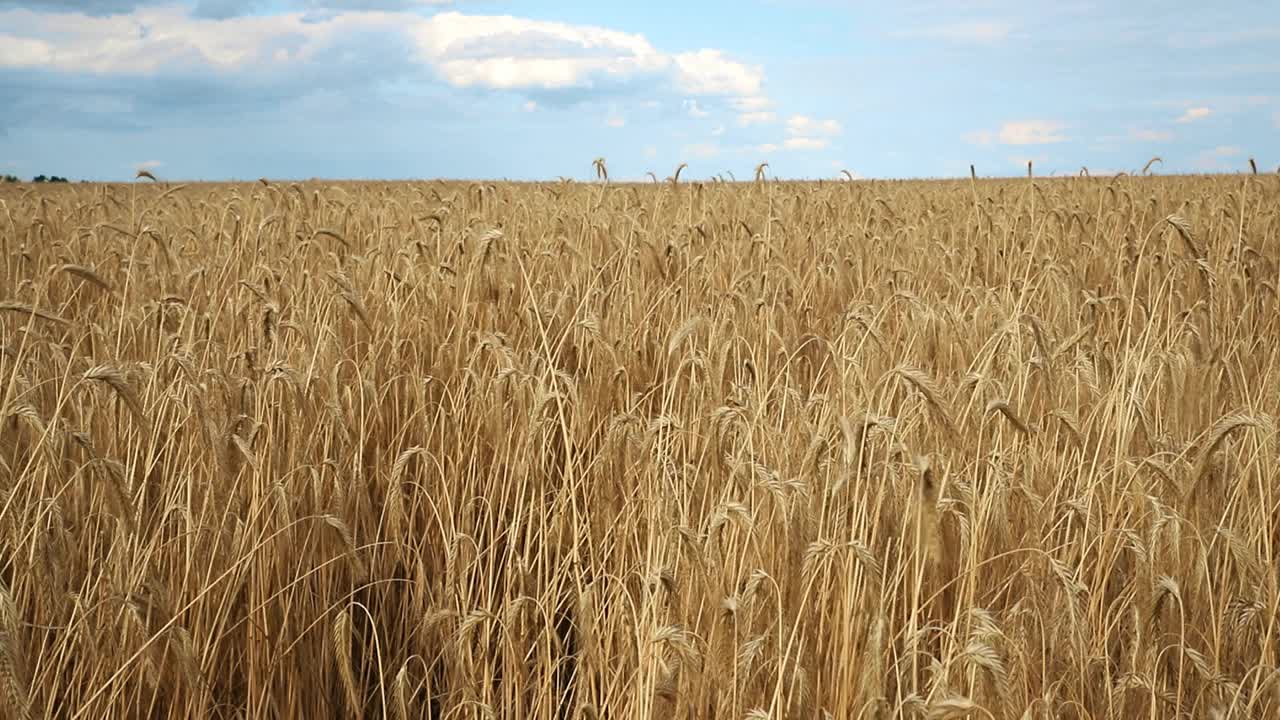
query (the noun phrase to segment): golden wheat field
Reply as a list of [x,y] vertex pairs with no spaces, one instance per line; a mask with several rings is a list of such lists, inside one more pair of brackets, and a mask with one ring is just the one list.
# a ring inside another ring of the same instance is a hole
[[614,184],[310,183],[80,185],[0,188],[0,715],[6,718],[854,718],[1263,718],[1280,716],[1280,357],[1280,176],[1232,176],[988,180]]

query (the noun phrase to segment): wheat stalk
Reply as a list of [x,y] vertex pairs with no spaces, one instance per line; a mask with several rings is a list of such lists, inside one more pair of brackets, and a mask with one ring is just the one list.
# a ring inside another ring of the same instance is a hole
[[351,657],[352,634],[350,613],[346,608],[337,613],[332,624],[330,636],[335,659],[344,692],[344,698],[352,715],[359,717],[362,713],[362,704],[356,683]]
[[67,320],[55,314],[39,309],[27,304],[14,301],[0,301],[0,312],[10,312],[24,314],[46,321],[62,325],[68,324]]

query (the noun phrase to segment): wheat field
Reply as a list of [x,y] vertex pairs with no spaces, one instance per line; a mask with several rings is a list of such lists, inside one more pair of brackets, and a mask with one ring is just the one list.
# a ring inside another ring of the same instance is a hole
[[898,718],[1263,718],[1280,716],[1280,460],[1278,456],[1280,177],[1270,175],[779,183],[762,175],[752,183],[361,183],[129,184],[0,189],[0,716],[7,718]]

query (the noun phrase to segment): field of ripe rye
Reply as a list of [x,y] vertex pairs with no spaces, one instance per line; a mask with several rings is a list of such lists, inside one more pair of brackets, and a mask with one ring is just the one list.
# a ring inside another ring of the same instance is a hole
[[309,183],[0,186],[0,716],[7,718],[854,718],[1264,718],[1280,716],[1280,176],[1239,175],[892,182],[615,184]]

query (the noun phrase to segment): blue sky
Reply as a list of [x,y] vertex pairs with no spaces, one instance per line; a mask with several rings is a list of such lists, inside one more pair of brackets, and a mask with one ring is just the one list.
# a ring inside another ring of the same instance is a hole
[[764,160],[778,177],[836,177],[844,168],[861,177],[963,177],[973,162],[981,175],[1018,175],[1031,158],[1038,174],[1135,172],[1156,154],[1165,160],[1160,172],[1243,171],[1253,156],[1263,171],[1275,171],[1280,160],[1280,13],[1273,2],[932,2],[871,3],[848,0],[608,3],[568,0],[537,3],[485,0],[0,0],[0,172],[120,181],[142,166],[167,179],[342,178],[589,178],[593,158],[604,156],[615,179],[663,178],[685,161],[692,179],[731,173],[742,179]]

